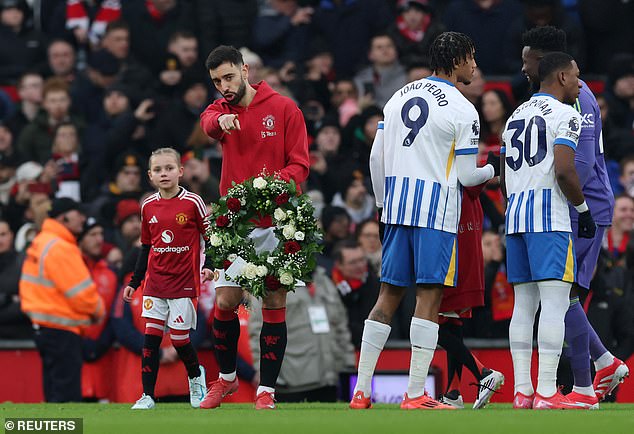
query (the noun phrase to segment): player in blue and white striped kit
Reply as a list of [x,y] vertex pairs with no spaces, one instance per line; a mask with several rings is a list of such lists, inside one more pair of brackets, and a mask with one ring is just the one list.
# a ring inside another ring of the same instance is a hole
[[[625,363],[611,354],[603,344],[587,317],[579,301],[580,294],[590,289],[590,284],[593,277],[606,229],[611,225],[614,205],[614,198],[607,173],[603,149],[602,130],[602,122],[598,104],[587,84],[581,81],[582,85],[578,99],[573,107],[579,112],[582,118],[581,130],[575,156],[575,164],[584,196],[597,226],[597,231],[593,239],[585,239],[576,237],[578,212],[570,205],[571,226],[577,263],[576,281],[571,290],[570,305],[565,318],[565,336],[564,355],[569,359],[574,379],[574,387],[568,398],[578,404],[576,408],[595,409],[599,407],[599,402],[629,375],[629,369]],[[566,50],[566,32],[551,26],[535,27],[523,34],[522,70],[531,84],[539,84],[538,76],[538,64],[543,55],[549,52]],[[594,385],[591,377],[590,358],[594,361],[596,372]]]
[[[569,105],[575,102],[581,87],[578,68],[573,58],[561,51],[546,54],[539,64],[540,91],[516,109],[508,120],[502,136],[504,145],[504,166],[502,177],[508,203],[506,213],[507,272],[509,281],[515,285],[515,304],[509,334],[515,379],[515,393],[514,408],[568,408],[569,400],[556,390],[556,373],[564,336],[564,317],[568,308],[568,298],[576,273],[576,262],[572,238],[568,201],[579,211],[579,238],[592,238],[596,227],[584,198],[574,164],[575,152],[581,129],[581,116]],[[530,364],[532,349],[533,324],[540,302],[541,310],[538,335],[539,357],[538,384],[535,396],[530,376]]]
[[457,265],[456,231],[460,216],[461,186],[478,185],[492,178],[496,171],[492,164],[476,169],[480,126],[475,107],[454,87],[457,82],[470,83],[475,67],[475,48],[470,38],[460,33],[447,32],[438,36],[431,48],[431,64],[434,74],[430,77],[407,84],[393,95],[384,108],[384,132],[377,134],[370,157],[371,176],[378,208],[383,208],[382,222],[386,224],[382,257],[381,288],[378,300],[365,323],[362,340],[358,380],[350,408],[361,409],[370,407],[371,383],[377,360],[390,332],[390,322],[407,288],[415,284],[417,288],[417,303],[410,330],[412,350],[408,388],[400,407],[406,409],[428,409],[451,408],[425,395],[424,384],[438,339],[438,313],[444,286],[455,286]]

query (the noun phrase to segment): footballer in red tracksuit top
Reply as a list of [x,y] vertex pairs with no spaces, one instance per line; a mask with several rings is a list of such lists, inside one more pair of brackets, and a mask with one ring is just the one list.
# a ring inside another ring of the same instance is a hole
[[[225,196],[233,181],[239,183],[250,177],[259,175],[264,167],[270,172],[278,172],[281,178],[287,181],[293,179],[298,185],[307,178],[309,169],[309,160],[307,134],[303,114],[292,100],[275,92],[265,81],[251,85],[256,91],[255,96],[247,107],[231,104],[223,97],[208,106],[201,116],[201,126],[207,135],[220,141],[222,145],[223,153],[220,193]],[[228,134],[222,131],[217,120],[223,114],[237,114],[242,128]]]
[[[248,82],[249,67],[244,62],[241,54],[235,47],[219,46],[209,54],[206,63],[213,84],[222,97],[209,106],[201,115],[201,126],[207,135],[220,141],[222,145],[223,159],[219,193],[225,195],[233,182],[240,183],[263,172],[276,173],[286,181],[292,180],[299,185],[307,178],[309,170],[308,144],[306,127],[302,113],[292,100],[274,91],[264,81],[253,85]],[[211,383],[205,399],[201,403],[201,408],[214,408],[219,407],[224,397],[238,390],[238,380],[236,376],[236,360],[240,325],[236,309],[242,297],[242,289],[234,282],[224,278],[224,270],[218,270],[216,305],[214,309],[213,331],[215,339],[214,347],[220,370],[219,379]],[[275,409],[274,395],[275,387],[286,349],[287,333],[285,318],[286,304],[286,291],[271,291],[262,298],[262,311],[263,323],[260,335],[260,384],[256,392],[255,409]],[[252,234],[269,238],[273,235],[271,216],[262,216]]]
[[461,204],[461,213],[458,230],[458,279],[456,287],[444,287],[443,298],[439,312],[453,312],[464,318],[471,318],[471,308],[484,305],[484,271],[482,247],[481,242],[482,234],[483,212],[479,197],[486,183],[477,186],[469,187],[463,187],[463,198]]

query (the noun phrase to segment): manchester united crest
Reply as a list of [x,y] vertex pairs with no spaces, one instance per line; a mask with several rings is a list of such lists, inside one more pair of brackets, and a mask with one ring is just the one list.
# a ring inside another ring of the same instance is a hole
[[188,220],[188,218],[186,214],[181,212],[181,213],[176,214],[176,222],[180,225],[184,225]]
[[152,309],[153,305],[153,300],[148,298],[144,300],[144,308],[145,310],[149,310]]
[[269,131],[274,129],[275,127],[275,117],[272,115],[268,115],[263,118],[263,126]]

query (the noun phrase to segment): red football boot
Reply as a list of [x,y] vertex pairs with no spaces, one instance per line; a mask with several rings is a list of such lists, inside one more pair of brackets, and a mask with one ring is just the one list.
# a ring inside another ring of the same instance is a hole
[[224,397],[232,394],[238,390],[238,380],[236,376],[235,380],[230,382],[220,378],[210,383],[210,386],[204,399],[200,404],[200,408],[207,409],[215,408],[219,407]]
[[255,410],[262,410],[267,409],[271,410],[276,408],[276,406],[273,393],[268,392],[264,391],[257,395],[255,402]]
[[629,369],[625,363],[619,359],[615,357],[613,363],[609,366],[596,372],[595,378],[593,384],[593,388],[599,401],[602,401],[608,395],[613,392],[613,390],[629,376]]
[[354,395],[349,405],[350,409],[368,409],[372,407],[371,401],[371,397],[365,397],[364,393],[359,389]]

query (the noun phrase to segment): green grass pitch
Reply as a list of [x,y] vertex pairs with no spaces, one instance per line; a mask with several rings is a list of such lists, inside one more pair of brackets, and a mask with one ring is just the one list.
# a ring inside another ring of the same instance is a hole
[[21,404],[1,403],[0,410],[1,418],[20,417],[59,418],[83,417],[84,433],[133,434],[185,434],[196,433],[219,434],[308,434],[371,433],[390,434],[394,433],[413,434],[491,433],[510,434],[530,433],[541,434],[634,434],[634,404],[604,404],[599,411],[546,411],[512,410],[509,404],[491,404],[485,409],[477,411],[469,409],[458,411],[402,411],[395,405],[376,405],[373,409],[365,411],[351,411],[345,403],[333,404],[279,404],[276,411],[255,411],[250,404],[225,404],[215,410],[195,410],[182,403],[158,403],[156,409],[149,411],[131,411],[129,404]]

